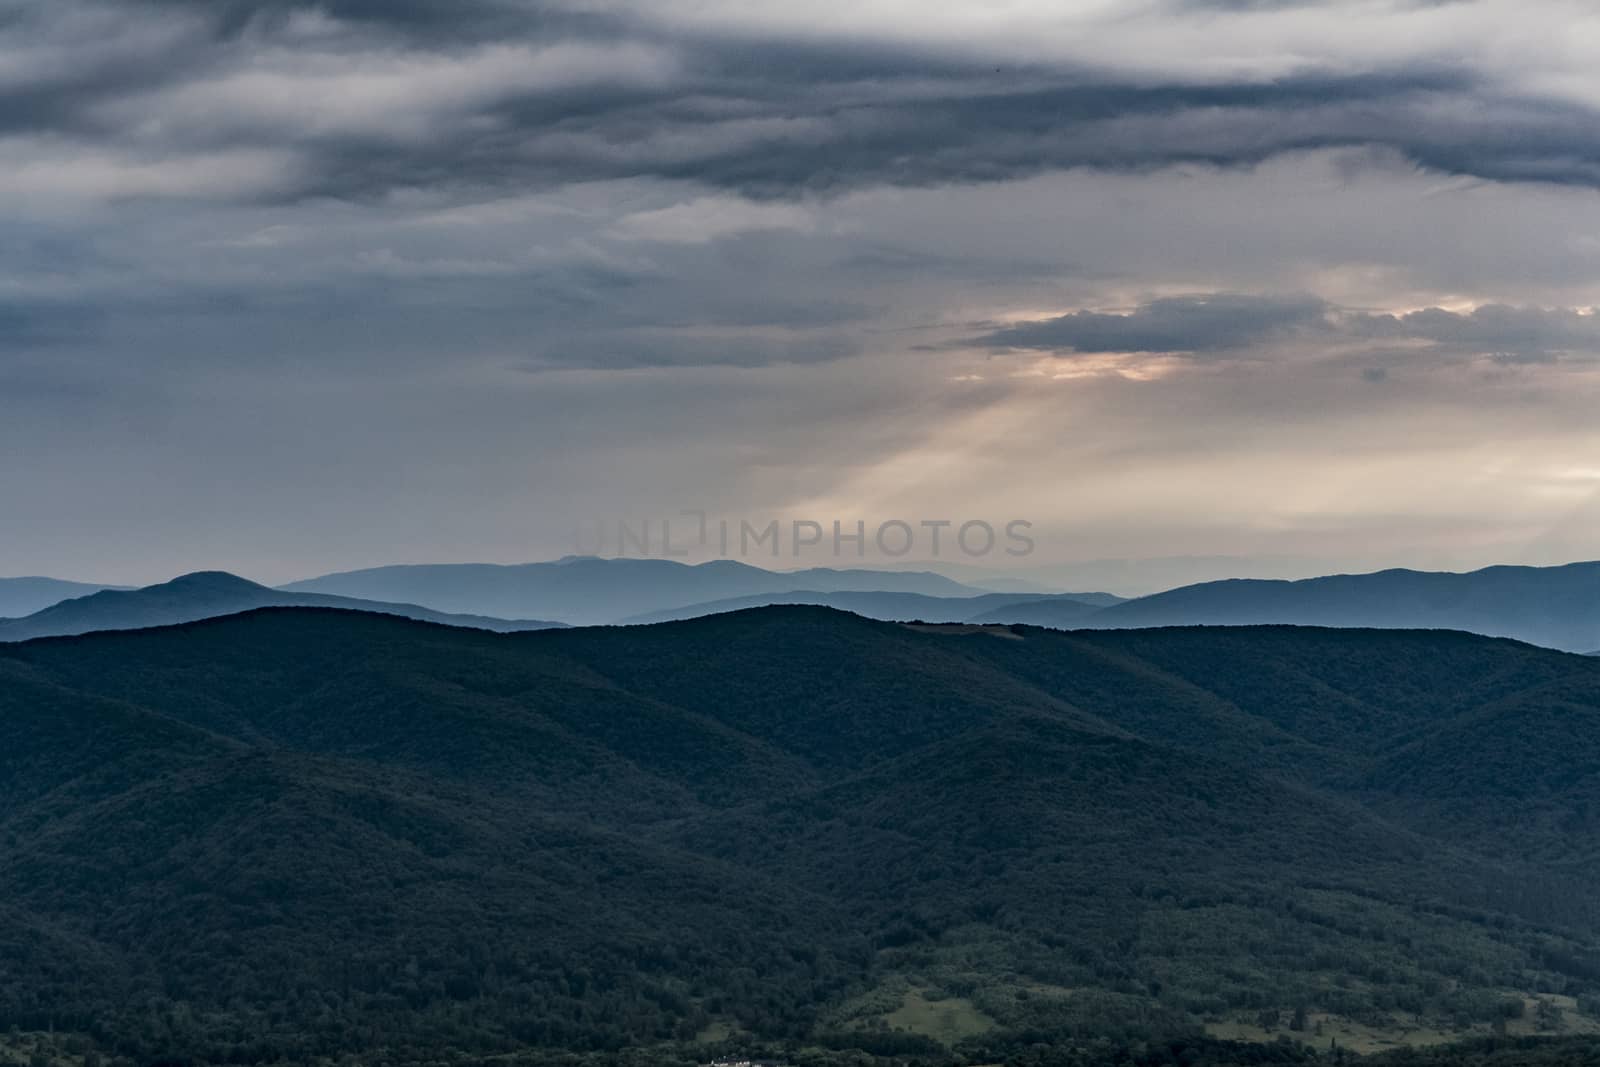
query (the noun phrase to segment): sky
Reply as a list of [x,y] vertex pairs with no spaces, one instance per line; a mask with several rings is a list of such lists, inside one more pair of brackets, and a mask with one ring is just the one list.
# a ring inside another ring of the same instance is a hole
[[[1102,560],[1153,562],[1121,572],[1129,592],[1189,576],[1559,562],[1600,557],[1600,12],[1568,0],[947,0],[813,0],[805,5],[725,0],[0,0],[0,573],[136,583],[215,566],[271,583],[385,562],[529,561],[618,548],[618,524],[719,522],[865,526],[866,542],[746,557],[765,566],[896,564],[931,558],[927,523],[1028,523],[1029,554],[968,556],[944,540],[940,561],[1045,574]],[[917,536],[908,554],[883,553],[873,532],[899,520]]]

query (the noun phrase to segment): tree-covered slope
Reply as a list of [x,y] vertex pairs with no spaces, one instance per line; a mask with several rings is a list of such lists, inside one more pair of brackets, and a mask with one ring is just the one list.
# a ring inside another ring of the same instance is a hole
[[[1600,700],[1600,662],[1458,633],[1275,628],[1065,632],[1023,627],[893,625],[813,607],[771,608],[657,626],[495,634],[342,611],[276,609],[162,629],[27,642],[0,648],[0,1026],[80,1031],[113,1055],[249,1062],[381,1049],[398,1059],[643,1047],[681,1058],[698,1041],[791,1042],[980,1059],[1017,1054],[1032,1044],[1186,1036],[1243,1013],[1313,1011],[1372,1027],[1399,1013],[1453,1034],[1489,1029],[1511,995],[1600,995],[1590,822],[1597,790],[1591,723]],[[968,1038],[896,1033],[888,1021],[941,999],[958,1006]]]

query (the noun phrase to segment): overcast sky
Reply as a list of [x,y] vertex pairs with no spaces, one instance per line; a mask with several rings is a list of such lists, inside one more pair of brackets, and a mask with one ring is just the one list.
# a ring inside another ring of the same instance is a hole
[[1549,563],[1600,556],[1600,14],[1578,0],[1279,2],[1272,0],[743,0],[0,0],[0,572],[136,582],[217,566],[271,582],[382,562],[549,559],[575,550],[578,523],[668,517],[686,508],[742,519],[1032,521],[1037,565],[1104,558],[1239,557],[1238,570]]

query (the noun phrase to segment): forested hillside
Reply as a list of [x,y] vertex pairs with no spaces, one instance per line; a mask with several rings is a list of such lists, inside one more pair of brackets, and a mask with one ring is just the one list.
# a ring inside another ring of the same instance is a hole
[[811,607],[781,607],[647,627],[490,634],[341,611],[275,609],[167,629],[39,641],[0,648],[0,1031],[15,1026],[14,1048],[59,1050],[33,1033],[71,1035],[98,1058],[258,1063],[348,1054],[406,1063],[477,1057],[648,1056],[647,1062],[695,1062],[749,1048],[803,1063],[880,1056],[972,1063],[1085,1063],[1183,1041],[1223,1064],[1246,1053],[1218,1038],[1267,1042],[1249,1056],[1291,1057],[1477,1034],[1585,1034],[1600,1029],[1600,917],[1592,888],[1600,874],[1600,661],[1456,633],[1262,628],[1063,632],[1026,627],[898,625]]

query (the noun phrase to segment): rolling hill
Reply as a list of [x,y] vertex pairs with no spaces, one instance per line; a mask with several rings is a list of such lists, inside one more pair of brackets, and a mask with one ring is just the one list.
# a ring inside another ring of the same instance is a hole
[[440,624],[492,630],[500,632],[551,628],[562,624],[527,620],[509,620],[443,613],[409,604],[392,604],[313,594],[286,594],[223,572],[201,572],[180,577],[168,583],[135,590],[106,590],[54,604],[25,618],[0,620],[0,642],[30,640],[36,638],[171,625],[267,607],[321,607],[395,615]]
[[1318,626],[1456,629],[1493,636],[1504,636],[1577,653],[1600,645],[1600,561],[1545,568],[1500,566],[1463,574],[1394,570],[1362,575],[1340,575],[1295,581],[1231,580],[1183,587],[1110,607],[1093,618],[1094,627],[1288,624]]
[[38,577],[0,578],[0,619],[20,617],[33,614],[61,601],[119,587],[91,584]]
[[[404,1063],[509,1055],[531,1063],[645,1050],[650,1063],[704,1062],[722,1051],[812,1047],[812,1056],[996,1063],[1046,1042],[1068,1051],[1090,1041],[1200,1040],[1206,1028],[1310,1010],[1331,1035],[1425,1025],[1442,1036],[1489,1032],[1514,998],[1563,997],[1568,1028],[1591,1026],[1600,1000],[1600,856],[1599,661],[1461,633],[1277,627],[1064,632],[1023,626],[891,624],[811,606],[747,610],[655,626],[497,634],[348,611],[274,608],[173,627],[16,643],[0,651],[0,1029],[67,1032],[133,1062],[174,1055],[195,1063],[301,1061],[344,1054]],[[957,1023],[902,1027],[925,1011]]]
[[[468,565],[384,568],[302,582],[275,591],[225,575],[192,576],[149,590],[107,590],[45,608],[24,619],[0,620],[0,640],[169,624],[267,606],[322,606],[381,611],[427,621],[503,631],[558,625],[535,620],[559,617],[582,623],[658,623],[771,605],[806,604],[837,608],[880,620],[1042,626],[1059,629],[1280,625],[1462,630],[1589,654],[1600,637],[1600,563],[1551,568],[1501,567],[1465,574],[1394,571],[1290,581],[1234,580],[1191,586],[1129,601],[1104,593],[985,593],[927,572],[852,570],[768,571],[729,561],[692,566],[661,560],[575,558],[554,563],[507,567]],[[47,599],[70,584],[13,579],[18,604]],[[460,613],[454,609],[467,604],[494,606],[503,611]],[[736,595],[701,599],[706,590],[746,590]]]
[[776,605],[811,605],[829,607],[884,621],[961,622],[1031,622],[1035,605],[1049,604],[1063,617],[1076,610],[1079,618],[1087,618],[1103,607],[1121,602],[1119,598],[1103,593],[1066,594],[996,593],[962,597],[937,597],[914,593],[874,592],[824,592],[803,590],[790,592],[762,594],[689,605],[630,617],[618,621],[631,625],[683,620],[714,614]]
[[1113,599],[1108,603],[1093,595],[1066,594],[1023,601],[999,606],[974,616],[967,621],[988,624],[1024,624],[1063,629],[1071,629],[1094,624],[1092,620],[1098,617],[1102,611],[1124,601]]
[[662,559],[573,557],[553,562],[506,566],[471,564],[385,567],[325,576],[284,586],[285,591],[330,594],[389,602],[416,603],[436,610],[510,618],[533,617],[557,619],[574,624],[602,624],[713,601],[797,591],[910,593],[938,597],[975,596],[985,592],[930,572],[814,568],[790,572],[770,571],[728,559],[693,565]]

